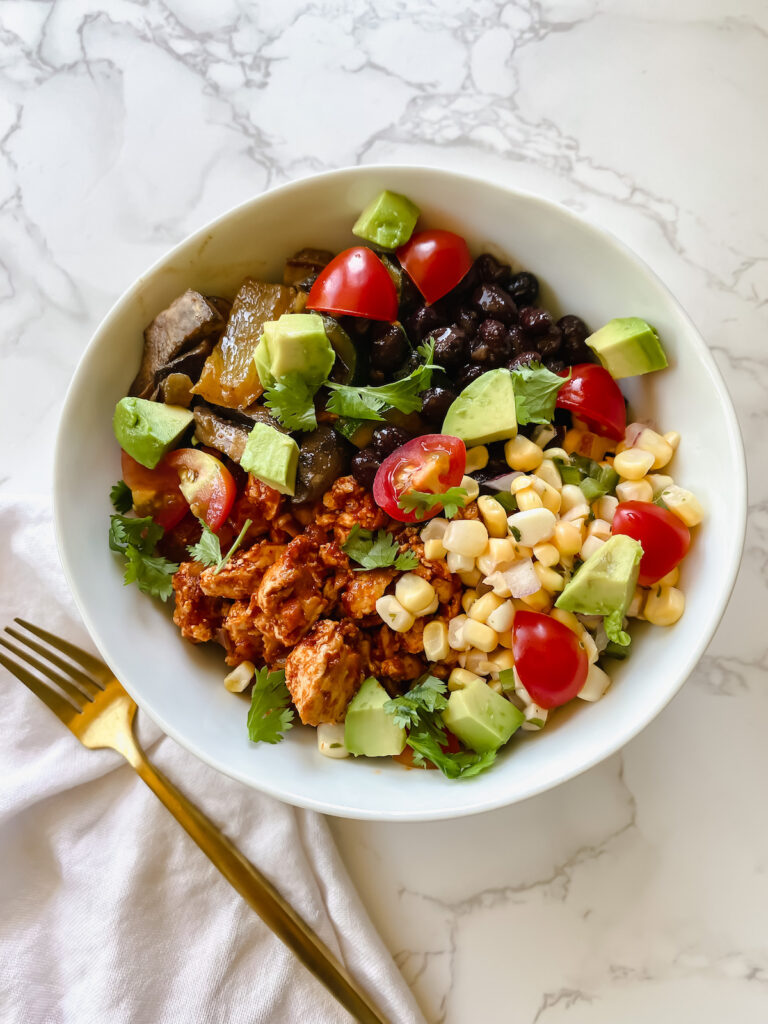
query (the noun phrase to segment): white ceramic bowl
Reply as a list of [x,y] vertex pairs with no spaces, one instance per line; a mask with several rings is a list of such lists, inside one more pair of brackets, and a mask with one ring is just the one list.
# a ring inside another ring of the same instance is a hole
[[[105,659],[139,704],[165,731],[205,761],[229,775],[291,803],[342,816],[389,820],[426,820],[464,815],[509,804],[552,787],[610,756],[651,721],[678,690],[706,648],[731,592],[742,548],[746,500],[743,448],[731,402],[708,350],[688,316],[648,267],[610,235],[551,202],[474,178],[426,167],[356,167],[297,181],[255,198],[191,236],[140,278],[109,312],[83,355],[65,401],[56,450],[55,503],[57,532],[63,565],[83,619]],[[614,684],[604,699],[593,706],[578,702],[556,714],[543,733],[511,741],[492,770],[470,781],[449,781],[436,771],[406,771],[389,759],[329,760],[317,754],[314,729],[295,727],[280,745],[250,744],[246,731],[247,703],[223,689],[223,652],[183,642],[166,607],[122,583],[120,562],[108,549],[109,488],[120,476],[119,452],[110,427],[115,402],[124,395],[139,363],[143,327],[187,287],[231,297],[246,274],[279,281],[285,258],[306,245],[339,250],[355,243],[350,229],[361,208],[384,187],[409,195],[422,209],[422,223],[456,230],[466,237],[474,254],[489,250],[539,275],[545,286],[545,302],[561,313],[576,312],[595,328],[614,316],[639,315],[657,326],[670,360],[669,370],[622,383],[635,414],[683,435],[672,469],[676,480],[696,493],[707,510],[681,574],[688,607],[674,628],[635,627],[632,657],[612,670]]]

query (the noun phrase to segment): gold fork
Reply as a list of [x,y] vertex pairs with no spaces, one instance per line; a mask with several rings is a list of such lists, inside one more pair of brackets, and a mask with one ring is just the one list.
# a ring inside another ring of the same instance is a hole
[[[30,637],[8,626],[4,631],[23,646],[19,648],[0,636],[0,646],[15,655],[15,661],[0,649],[0,663],[40,698],[87,748],[112,748],[124,757],[216,867],[259,916],[360,1024],[388,1024],[342,965],[259,870],[239,852],[232,842],[147,760],[134,735],[133,724],[137,706],[105,664],[77,646],[17,617],[14,622],[56,650],[58,655]],[[18,661],[27,663],[58,689],[48,685]],[[38,659],[22,648],[36,652]]]

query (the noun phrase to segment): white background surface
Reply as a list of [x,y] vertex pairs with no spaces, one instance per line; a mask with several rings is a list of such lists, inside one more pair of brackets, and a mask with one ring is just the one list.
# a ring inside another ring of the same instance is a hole
[[640,1024],[652,1020],[762,1022],[768,1017],[768,843],[764,791],[768,762],[766,607],[768,496],[765,468],[768,268],[765,101],[768,90],[768,13],[764,3],[684,2],[439,3],[261,2],[22,2],[3,0],[0,10],[0,486],[5,496],[49,490],[53,436],[64,388],[93,327],[136,275],[191,229],[264,188],[306,172],[359,162],[431,163],[484,174],[565,202],[616,233],[650,263],[687,307],[716,356],[738,407],[750,462],[752,520],[738,587],[717,637],[679,698],[621,755],[558,790],[511,809],[452,823],[399,826],[335,821],[333,831],[366,904],[432,1022],[496,1021]]

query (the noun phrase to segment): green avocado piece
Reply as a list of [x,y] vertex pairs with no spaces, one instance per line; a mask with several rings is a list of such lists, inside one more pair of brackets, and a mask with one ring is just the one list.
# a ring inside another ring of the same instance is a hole
[[290,436],[265,423],[256,423],[249,435],[240,462],[242,468],[282,494],[294,495],[299,453],[299,448],[295,440]]
[[406,243],[410,238],[419,216],[419,208],[405,196],[385,190],[380,193],[362,212],[353,226],[353,233],[364,240],[385,249],[394,249]]
[[458,437],[468,445],[475,445],[513,438],[517,433],[517,422],[513,376],[506,368],[500,368],[484,373],[463,390],[448,409],[442,428],[442,433]]
[[576,613],[595,615],[610,615],[618,612],[623,616],[635,592],[643,549],[638,541],[625,535],[617,534],[611,537],[585,561],[562,591],[556,602],[556,607]]
[[394,722],[394,718],[383,709],[390,698],[383,686],[373,677],[368,677],[362,684],[359,690],[347,707],[345,722],[345,745],[352,754],[374,757],[400,754],[405,747],[406,737],[405,730]]
[[254,360],[261,384],[265,388],[273,386],[276,380],[292,373],[298,373],[310,387],[317,387],[327,378],[335,362],[336,353],[327,336],[322,318],[316,313],[286,313],[277,320],[264,322],[261,338],[254,353]]
[[452,692],[449,697],[447,707],[442,714],[443,724],[468,747],[478,753],[494,751],[507,742],[524,720],[524,715],[517,707],[491,689],[485,682],[478,680]]
[[587,344],[593,349],[603,366],[616,379],[643,374],[665,368],[669,364],[659,339],[657,331],[643,319],[636,317],[614,318],[586,339]]
[[117,403],[113,419],[113,430],[120,447],[129,455],[146,468],[154,469],[166,453],[172,449],[194,418],[193,413],[187,408],[134,397],[125,397]]

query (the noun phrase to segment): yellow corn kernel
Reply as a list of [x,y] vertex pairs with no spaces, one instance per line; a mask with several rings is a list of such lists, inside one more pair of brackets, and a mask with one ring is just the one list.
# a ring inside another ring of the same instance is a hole
[[448,689],[452,691],[460,689],[477,682],[484,682],[483,678],[475,673],[463,668],[454,668],[451,672],[448,678]]
[[592,702],[599,700],[605,694],[611,683],[610,677],[601,669],[595,664],[591,664],[584,684],[577,696],[581,699]]
[[668,464],[674,455],[674,449],[669,443],[666,438],[650,428],[645,427],[635,440],[635,446],[653,455],[652,469],[657,470],[662,468]]
[[646,600],[644,611],[644,618],[653,625],[668,626],[678,621],[684,612],[685,600],[683,592],[675,587],[660,587],[654,584]]
[[676,485],[672,485],[664,489],[661,494],[661,498],[671,512],[678,516],[687,526],[692,527],[698,525],[704,517],[704,511],[700,503],[693,493]]
[[671,476],[660,474],[649,474],[646,478],[647,482],[651,484],[654,501],[659,496],[666,487],[673,485],[674,481]]
[[465,609],[471,618],[482,623],[486,623],[489,615],[503,604],[503,600],[492,592],[488,592],[480,597],[471,605],[470,609]]
[[517,552],[515,543],[511,537],[506,536],[502,538],[490,537],[483,552],[477,559],[476,563],[477,567],[482,574],[487,576],[496,571],[502,571],[510,566],[519,556]]
[[480,676],[485,677],[489,675],[491,671],[491,664],[488,659],[489,655],[485,652],[475,649],[470,649],[469,651],[459,654],[459,663],[461,667]]
[[422,577],[414,573],[405,573],[397,581],[395,588],[395,597],[406,610],[417,617],[422,616],[432,604],[436,595],[434,586]]
[[584,649],[590,664],[596,663],[599,657],[599,653],[594,639],[587,629],[582,624],[579,639],[581,644]]
[[653,499],[653,491],[651,485],[646,479],[634,481],[623,480],[616,486],[616,494],[620,502],[631,501],[640,501],[651,502]]
[[425,656],[432,662],[444,660],[449,656],[450,650],[448,642],[448,629],[445,622],[438,620],[434,620],[426,624],[423,633],[423,643]]
[[503,693],[503,688],[501,684],[498,679],[492,679],[487,682],[487,686],[496,693],[500,695]]
[[609,495],[605,495],[594,502],[592,506],[595,516],[611,525],[618,504],[618,500],[615,496]]
[[488,653],[494,650],[498,645],[498,636],[495,630],[485,624],[470,617],[464,626],[463,633],[465,641],[474,647],[484,652]]
[[468,475],[463,475],[460,485],[467,493],[466,501],[467,503],[475,500],[479,494],[479,484],[474,478]]
[[422,530],[420,534],[420,539],[425,543],[429,540],[435,539],[442,540],[442,539],[450,524],[450,522],[444,518],[438,516],[431,519],[428,523]]
[[453,573],[471,572],[475,567],[475,561],[473,557],[450,551],[447,555],[446,559],[448,570]]
[[642,619],[644,606],[647,595],[647,590],[637,585],[632,599],[625,613],[628,618],[633,618]]
[[420,611],[416,617],[430,616],[437,612],[439,607],[440,602],[436,593],[434,598],[427,607]]
[[491,665],[490,673],[493,678],[497,679],[500,673],[514,668],[514,656],[511,650],[500,648],[488,656],[488,660]]
[[344,723],[320,723],[316,730],[317,745],[319,753],[329,758],[338,759],[349,757],[350,753],[344,744],[345,730]]
[[582,530],[574,523],[561,520],[556,524],[553,539],[553,543],[557,548],[561,555],[568,556],[576,555],[580,551],[583,540],[582,535]]
[[605,541],[608,540],[612,533],[611,524],[602,518],[597,518],[588,525],[587,530],[588,536],[595,536]]
[[530,476],[525,474],[523,474],[511,480],[510,489],[510,493],[516,495],[518,491],[526,489],[532,486],[532,480]]
[[534,470],[540,465],[543,460],[542,449],[528,438],[520,434],[506,442],[504,449],[506,462],[512,470],[527,472]]
[[507,524],[507,513],[503,506],[494,498],[488,495],[482,495],[477,500],[478,509],[490,537],[495,538],[504,538],[508,535]]
[[670,446],[674,452],[677,450],[682,436],[674,430],[663,435],[664,439]]
[[552,598],[549,592],[542,588],[536,592],[521,599],[526,606],[533,610],[541,612],[548,612],[552,607]]
[[654,457],[653,453],[635,446],[615,456],[613,468],[622,478],[634,481],[641,480],[654,465]]
[[562,591],[564,587],[564,579],[554,569],[546,567],[539,562],[534,562],[534,569],[540,581],[542,588],[550,593],[558,593]]
[[424,556],[429,560],[440,560],[445,558],[447,554],[446,550],[440,539],[435,538],[424,541]]
[[255,671],[255,665],[249,661],[243,661],[224,678],[224,685],[227,690],[234,693],[239,693],[244,691],[250,683],[253,678]]
[[595,536],[587,536],[582,544],[579,554],[580,558],[585,561],[601,547],[605,544],[605,540]]
[[675,587],[679,582],[680,574],[679,567],[675,567],[667,574],[657,582],[654,586],[668,586]]
[[551,447],[544,450],[543,455],[545,460],[550,460],[559,459],[566,463],[569,461],[569,453],[560,447]]
[[464,592],[461,598],[461,604],[463,611],[467,614],[469,614],[471,607],[478,599],[478,594],[476,589],[472,588],[468,588]]
[[515,493],[519,511],[525,511],[536,508],[543,508],[543,503],[542,499],[531,486]]
[[552,567],[558,564],[560,558],[560,554],[556,546],[550,542],[536,544],[532,549],[534,557],[543,565],[547,567]]
[[505,649],[512,650],[513,646],[513,630],[510,628],[509,630],[498,633],[499,646]]
[[412,628],[415,620],[414,615],[405,609],[394,595],[384,595],[376,601],[376,610],[381,618],[393,631],[404,633]]
[[583,432],[575,428],[571,428],[566,433],[563,443],[563,448],[568,455],[579,450],[583,437]]
[[[457,554],[469,558],[475,558],[482,554],[488,542],[488,532],[483,523],[477,520],[453,520],[443,538],[443,545],[449,553]],[[467,565],[460,567],[468,571],[471,567]]]
[[471,645],[465,641],[463,633],[464,627],[468,619],[468,615],[462,614],[451,619],[448,624],[448,642],[451,649],[458,651],[465,651],[469,649]]
[[585,502],[585,498],[584,493],[579,486],[571,484],[567,484],[563,486],[561,493],[561,513],[564,514],[574,508],[582,506]]
[[562,514],[561,521],[570,522],[574,523],[580,530],[589,515],[590,510],[588,505],[586,503],[575,507]]
[[561,496],[561,492],[557,489],[551,486],[543,480],[539,480],[540,486],[537,491],[544,507],[556,514],[560,511],[562,501]]
[[465,587],[477,587],[482,579],[482,574],[478,569],[474,568],[472,570],[464,571],[459,571],[457,574]]
[[509,600],[504,600],[498,607],[489,614],[486,620],[486,624],[496,631],[498,634],[505,633],[510,630],[513,624],[515,612],[514,604]]
[[560,608],[554,608],[551,614],[552,617],[565,626],[580,637],[583,627],[581,623],[573,613]]
[[488,448],[484,445],[476,445],[466,450],[466,460],[465,473],[472,473],[485,468],[489,460]]
[[545,457],[540,466],[534,471],[534,475],[559,492],[562,488],[562,480],[559,472],[553,461],[546,457],[549,452],[543,452]]

